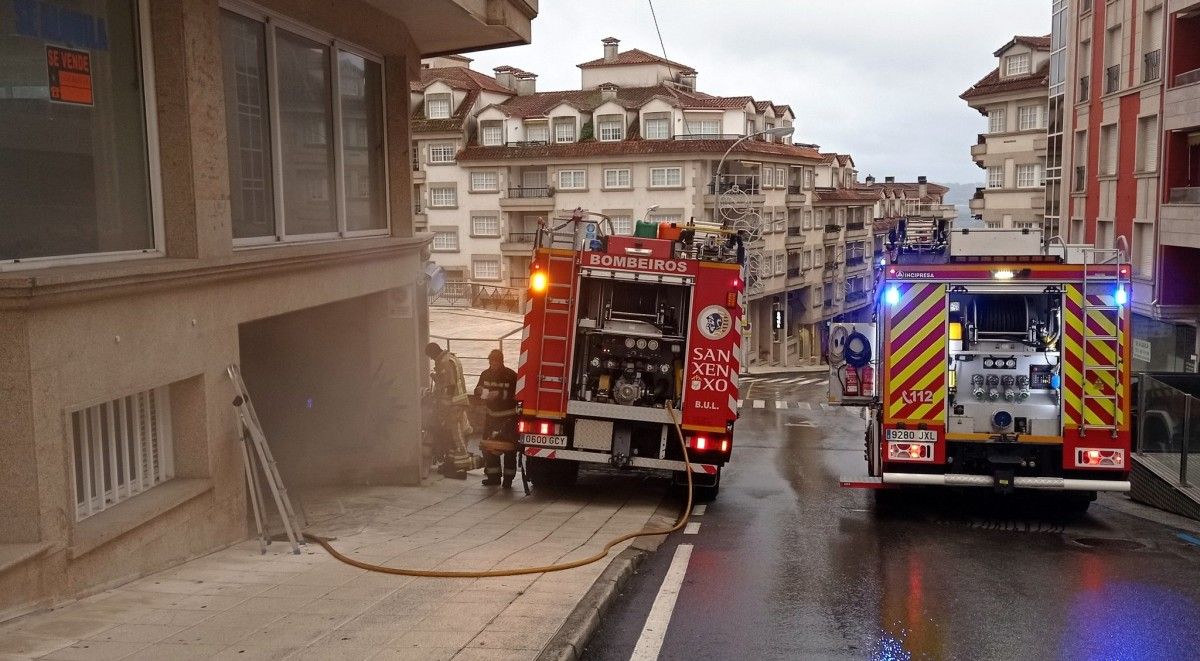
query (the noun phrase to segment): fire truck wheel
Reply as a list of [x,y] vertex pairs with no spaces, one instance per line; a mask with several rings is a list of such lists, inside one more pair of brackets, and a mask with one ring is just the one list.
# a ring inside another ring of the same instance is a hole
[[1064,494],[1063,503],[1063,509],[1066,514],[1073,516],[1080,516],[1085,515],[1091,504],[1097,497],[1097,492],[1093,491],[1082,491],[1080,492],[1069,492]]
[[526,457],[526,470],[530,481],[536,488],[548,491],[557,491],[569,488],[577,481],[579,466],[577,461],[563,460],[553,460],[536,457]]
[[[702,485],[697,483],[693,483],[693,501],[697,503],[704,502],[710,502],[716,499],[719,493],[722,468],[718,468],[718,471],[711,485]],[[682,471],[675,471],[672,477],[672,487],[685,498],[687,486],[686,474]]]

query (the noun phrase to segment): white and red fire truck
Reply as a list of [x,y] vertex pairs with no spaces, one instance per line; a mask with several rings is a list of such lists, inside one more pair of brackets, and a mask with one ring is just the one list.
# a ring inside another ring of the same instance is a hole
[[677,483],[686,481],[684,456],[674,425],[678,422],[686,440],[697,496],[715,497],[722,469],[732,453],[737,406],[743,283],[741,264],[744,256],[739,237],[715,227],[638,223],[633,236],[614,235],[607,216],[578,210],[570,218],[553,221],[539,230],[533,254],[518,368],[519,429],[527,475],[536,487],[558,488],[573,482],[581,465],[672,471]]
[[1084,509],[1098,491],[1128,491],[1130,462],[1130,270],[1122,251],[1053,242],[1044,248],[1040,235],[1026,230],[943,228],[912,242],[902,229],[891,237],[891,253],[882,262],[874,323],[834,323],[830,335],[830,402],[869,408],[872,414],[866,438],[867,478],[844,478],[843,485],[887,489],[915,485],[1072,491],[1071,501]]

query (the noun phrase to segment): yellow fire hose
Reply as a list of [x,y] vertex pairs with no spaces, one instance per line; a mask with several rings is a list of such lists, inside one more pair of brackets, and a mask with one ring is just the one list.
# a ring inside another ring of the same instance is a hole
[[666,535],[682,529],[690,516],[693,500],[693,479],[686,441],[673,409],[668,402],[666,407],[681,446],[687,479],[687,501],[684,509],[674,525],[664,530],[642,530],[621,535],[607,542],[601,550],[593,555],[573,561],[543,566],[477,571],[424,570],[384,566],[359,561],[337,551],[330,543],[330,539],[309,533],[303,533],[304,539],[317,543],[336,559],[349,565],[368,571],[396,575],[444,578],[478,578],[511,576],[562,571],[575,568],[596,562],[606,557],[612,548],[628,540],[643,536]]

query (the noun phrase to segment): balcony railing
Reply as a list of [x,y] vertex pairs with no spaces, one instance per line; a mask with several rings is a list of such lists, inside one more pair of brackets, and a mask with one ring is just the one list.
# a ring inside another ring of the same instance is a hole
[[801,194],[804,190],[802,186],[798,185],[789,185],[787,188],[787,194]]
[[1090,97],[1090,76],[1084,75],[1079,78],[1078,102],[1087,102]]
[[787,277],[792,278],[797,278],[801,276],[802,270],[800,267],[792,267],[787,270]]
[[841,226],[837,224],[826,224],[824,227],[824,233],[835,234],[841,232]]
[[1120,87],[1120,64],[1108,66],[1105,72],[1105,93],[1108,94],[1118,91]]
[[852,302],[862,300],[867,298],[869,292],[865,291],[852,291],[847,293],[845,298],[847,302]]
[[723,194],[735,189],[751,195],[756,195],[760,194],[760,187],[757,175],[720,175],[715,183],[709,183],[708,188],[709,194]]
[[523,147],[546,146],[551,143],[547,140],[528,140],[526,141],[510,141],[505,143],[505,146],[514,147]]
[[833,302],[832,298],[825,298],[823,301],[823,306],[827,308],[832,307],[833,303]]
[[1200,187],[1175,187],[1170,189],[1169,196],[1169,203],[1174,204],[1200,204]]
[[1161,75],[1161,50],[1155,50],[1143,54],[1143,82],[1148,82],[1159,79]]
[[847,258],[846,263],[847,266],[850,267],[858,266],[864,264],[866,260],[864,256],[852,256]]
[[1200,67],[1186,72],[1181,73],[1175,76],[1174,85],[1176,87],[1200,82]]
[[848,232],[861,231],[865,229],[865,222],[853,222],[847,224],[846,228]]
[[799,237],[803,236],[803,229],[798,226],[790,226],[787,233],[789,237]]
[[509,232],[506,241],[510,243],[530,244],[534,243],[537,233],[538,232]]
[[509,187],[507,190],[507,197],[512,198],[531,199],[552,197],[554,189],[549,187],[529,187],[520,186],[516,187]]

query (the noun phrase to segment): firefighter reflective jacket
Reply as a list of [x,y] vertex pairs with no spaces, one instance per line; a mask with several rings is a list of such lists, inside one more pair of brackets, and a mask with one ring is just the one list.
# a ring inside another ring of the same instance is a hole
[[476,390],[481,391],[480,395],[487,410],[487,416],[494,418],[502,418],[516,415],[515,391],[517,378],[516,374],[512,369],[505,367],[489,368],[480,375]]
[[435,360],[434,383],[436,397],[440,404],[464,407],[468,406],[468,397],[461,365],[457,357],[447,349]]

